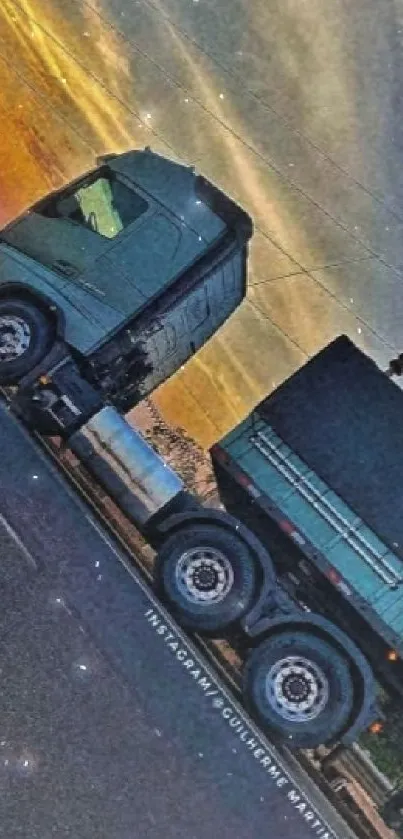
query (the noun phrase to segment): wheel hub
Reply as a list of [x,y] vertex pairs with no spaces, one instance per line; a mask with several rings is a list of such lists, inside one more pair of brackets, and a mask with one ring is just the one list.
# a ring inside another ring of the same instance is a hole
[[204,563],[199,567],[194,569],[193,578],[194,585],[201,591],[207,591],[216,588],[220,576],[216,569]]
[[225,555],[215,548],[203,547],[195,547],[183,553],[177,564],[176,571],[176,578],[178,586],[186,599],[194,603],[213,604],[220,602],[229,594],[234,582],[234,576],[231,564]]
[[310,691],[310,686],[308,680],[303,677],[289,676],[284,679],[283,686],[283,690],[284,694],[289,701],[302,701],[308,698]]
[[323,711],[329,700],[329,685],[326,675],[320,666],[315,662],[304,657],[290,656],[279,660],[270,668],[266,678],[266,695],[270,705],[285,720],[296,722],[307,722],[314,719]]
[[28,324],[22,319],[14,315],[2,315],[0,318],[0,360],[3,362],[9,362],[19,358],[26,352],[29,347],[31,339],[31,331]]

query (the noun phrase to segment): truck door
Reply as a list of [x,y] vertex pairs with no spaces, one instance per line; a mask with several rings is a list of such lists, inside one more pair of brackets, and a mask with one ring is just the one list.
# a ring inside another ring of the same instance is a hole
[[184,232],[179,221],[136,187],[108,170],[104,169],[80,184],[68,198],[59,200],[57,207],[58,213],[68,212],[68,216],[75,224],[83,227],[102,242],[93,261],[71,278],[121,313],[125,319],[133,316],[161,293],[183,267],[194,261],[204,247],[198,236],[187,228]]
[[[94,174],[82,180],[77,184],[45,202],[40,207],[42,223],[49,226],[49,248],[53,248],[51,267],[64,274],[70,281],[124,314],[138,309],[146,299],[133,280],[133,263],[129,259],[125,270],[124,259],[119,256],[126,237],[143,224],[154,213],[154,208],[134,190],[129,188],[103,168]],[[54,244],[57,229],[61,231],[58,235],[56,255]]]

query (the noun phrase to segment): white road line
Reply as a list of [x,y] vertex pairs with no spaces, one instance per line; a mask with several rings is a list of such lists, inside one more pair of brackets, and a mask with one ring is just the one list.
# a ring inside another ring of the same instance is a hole
[[[183,631],[173,620],[162,604],[154,595],[125,558],[110,541],[99,525],[88,513],[86,518],[99,535],[112,551],[156,609],[174,632],[183,642],[185,646],[190,649],[192,655],[200,665],[209,675],[212,680],[226,698],[231,706],[235,708],[237,713],[258,739],[262,745],[273,758],[292,785],[308,803],[314,812],[318,813],[319,818],[328,831],[335,837],[335,830],[318,811],[318,807],[311,800],[307,794],[293,778],[274,748],[255,725],[235,699],[229,693],[224,685],[217,678],[217,674],[213,672],[208,663],[199,654]],[[326,803],[331,807],[330,801]]]
[[0,522],[8,534],[12,539],[16,543],[30,565],[36,570],[38,570],[38,566],[34,558],[21,540],[18,535],[14,529],[9,523],[5,517],[0,513]]

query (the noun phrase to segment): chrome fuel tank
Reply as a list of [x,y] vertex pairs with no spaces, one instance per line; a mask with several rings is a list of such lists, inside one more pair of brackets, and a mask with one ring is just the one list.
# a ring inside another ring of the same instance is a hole
[[184,489],[181,479],[164,461],[132,426],[111,406],[103,408],[69,438],[68,446],[140,530]]

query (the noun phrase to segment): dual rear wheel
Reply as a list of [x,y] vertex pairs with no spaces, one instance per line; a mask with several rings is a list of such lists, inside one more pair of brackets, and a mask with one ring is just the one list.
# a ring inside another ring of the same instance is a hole
[[[310,628],[289,626],[278,630],[255,647],[247,660],[244,672],[244,699],[251,713],[270,734],[294,748],[311,748],[335,739],[345,726],[353,710],[354,688],[350,665],[345,656],[331,642],[320,637]],[[183,527],[167,538],[158,555],[156,568],[159,587],[172,612],[182,626],[194,631],[219,637],[247,613],[255,601],[259,581],[254,554],[237,533],[216,524],[196,524]]]

